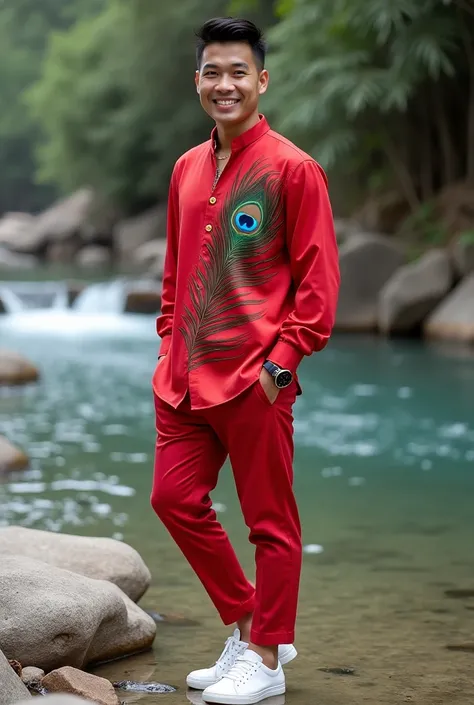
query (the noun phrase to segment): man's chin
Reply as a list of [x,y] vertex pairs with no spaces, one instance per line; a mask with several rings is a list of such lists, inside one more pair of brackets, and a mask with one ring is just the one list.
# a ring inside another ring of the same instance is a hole
[[247,116],[244,112],[240,110],[230,111],[226,113],[216,110],[211,112],[211,116],[217,124],[221,124],[227,126],[238,125],[246,121]]

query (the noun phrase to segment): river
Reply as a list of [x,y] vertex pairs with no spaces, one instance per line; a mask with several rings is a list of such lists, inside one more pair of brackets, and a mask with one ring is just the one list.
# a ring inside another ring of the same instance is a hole
[[[473,653],[449,650],[445,646],[474,640],[474,598],[452,599],[444,593],[451,588],[474,588],[474,353],[455,347],[426,346],[418,341],[387,341],[374,338],[335,336],[326,350],[301,363],[301,380],[304,392],[295,405],[295,489],[301,512],[305,550],[297,631],[298,659],[286,668],[289,705],[321,705],[473,703]],[[153,652],[98,668],[97,672],[114,679],[156,680],[179,686],[177,693],[158,696],[122,696],[125,701],[184,703],[200,699],[187,694],[183,679],[189,670],[214,663],[228,632],[219,622],[204,591],[150,508],[149,499],[153,459],[154,424],[150,382],[157,351],[153,316],[94,316],[52,311],[41,316],[0,316],[0,345],[23,353],[40,367],[42,377],[40,385],[0,395],[0,431],[26,450],[32,458],[32,469],[0,486],[0,524],[16,524],[62,532],[115,537],[131,544],[142,554],[152,572],[154,582],[140,604],[163,614],[178,613],[193,621],[160,624]],[[240,512],[230,470],[226,465],[213,498],[219,517],[231,535],[246,570],[253,576],[253,553]],[[353,675],[338,675],[319,668],[355,668]]]

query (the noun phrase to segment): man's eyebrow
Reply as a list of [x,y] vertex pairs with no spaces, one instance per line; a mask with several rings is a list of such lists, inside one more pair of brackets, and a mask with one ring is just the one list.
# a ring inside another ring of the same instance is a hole
[[[233,68],[234,67],[244,68],[248,70],[249,68],[248,64],[245,62],[234,62],[231,64]],[[202,67],[202,71],[206,70],[207,69],[215,69],[220,67],[217,64],[208,62]]]

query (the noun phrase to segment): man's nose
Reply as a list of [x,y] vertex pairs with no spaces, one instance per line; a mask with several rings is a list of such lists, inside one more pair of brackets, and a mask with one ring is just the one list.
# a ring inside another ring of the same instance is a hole
[[222,74],[219,79],[218,83],[216,87],[217,90],[228,92],[234,89],[234,85],[231,77],[225,74]]

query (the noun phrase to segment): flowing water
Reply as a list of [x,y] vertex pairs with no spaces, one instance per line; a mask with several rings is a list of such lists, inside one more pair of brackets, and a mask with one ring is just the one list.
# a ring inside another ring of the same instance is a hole
[[[287,667],[287,702],[291,705],[341,705],[413,703],[470,705],[474,698],[474,653],[445,648],[474,641],[474,598],[452,599],[444,591],[474,586],[474,354],[458,348],[427,347],[419,343],[335,336],[326,351],[302,362],[301,377],[304,392],[295,405],[295,489],[300,507],[305,548],[297,633],[298,659]],[[97,672],[111,679],[162,682],[178,686],[177,693],[158,695],[120,693],[123,702],[200,702],[199,694],[187,693],[183,678],[189,670],[214,662],[229,631],[220,624],[205,593],[149,506],[154,440],[154,422],[150,382],[157,351],[153,317],[64,311],[58,308],[0,316],[0,345],[24,353],[40,367],[43,376],[40,385],[0,396],[0,432],[30,452],[32,468],[0,485],[0,524],[16,524],[55,531],[117,537],[138,549],[151,569],[154,582],[140,604],[159,613],[183,615],[160,623],[153,652],[97,668]],[[239,510],[230,468],[225,466],[213,498],[219,516],[234,541],[243,564],[253,578],[253,554]]]

